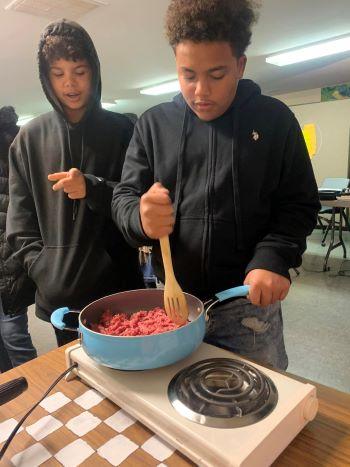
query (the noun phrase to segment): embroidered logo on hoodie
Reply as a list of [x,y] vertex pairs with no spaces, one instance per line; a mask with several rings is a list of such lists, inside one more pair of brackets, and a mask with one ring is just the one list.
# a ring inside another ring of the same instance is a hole
[[252,139],[255,141],[257,141],[259,138],[260,137],[258,132],[254,130],[252,132]]

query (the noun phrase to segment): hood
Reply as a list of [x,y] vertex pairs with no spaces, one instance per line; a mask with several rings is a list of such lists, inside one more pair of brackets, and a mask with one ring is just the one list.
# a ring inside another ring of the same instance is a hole
[[5,106],[0,109],[0,157],[3,162],[8,163],[8,156],[9,148],[12,142],[17,134],[19,130],[19,126],[17,125],[18,117],[15,110],[12,106]]
[[79,38],[86,44],[87,56],[86,58],[91,67],[92,73],[92,90],[89,103],[86,111],[84,115],[84,120],[90,112],[92,108],[101,106],[101,86],[100,65],[97,53],[91,38],[85,30],[85,29],[75,22],[62,19],[51,23],[46,27],[41,36],[39,44],[38,53],[39,76],[43,90],[48,100],[56,111],[60,113],[65,120],[66,118],[63,109],[59,101],[56,97],[53,91],[49,80],[47,67],[43,55],[42,50],[45,43],[45,40],[48,35],[63,36],[71,36]]
[[[261,94],[261,88],[254,81],[247,79],[241,79],[238,84],[237,91],[234,99],[231,105],[228,110],[233,107],[238,108],[236,107],[241,107],[252,97]],[[173,98],[174,103],[182,107],[187,105],[184,99],[182,94],[180,93]]]

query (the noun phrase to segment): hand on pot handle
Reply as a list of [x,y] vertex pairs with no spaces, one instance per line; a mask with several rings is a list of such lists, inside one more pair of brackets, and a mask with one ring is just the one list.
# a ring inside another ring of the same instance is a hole
[[250,286],[249,294],[248,298],[253,305],[265,307],[274,303],[285,299],[289,291],[290,285],[290,281],[285,277],[279,274],[263,269],[254,269],[247,274],[244,284]]

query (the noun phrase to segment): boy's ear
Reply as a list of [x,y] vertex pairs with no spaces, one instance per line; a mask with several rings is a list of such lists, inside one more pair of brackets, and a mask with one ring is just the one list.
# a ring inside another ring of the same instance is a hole
[[238,77],[239,79],[242,78],[244,73],[247,61],[247,59],[246,55],[243,55],[238,58]]

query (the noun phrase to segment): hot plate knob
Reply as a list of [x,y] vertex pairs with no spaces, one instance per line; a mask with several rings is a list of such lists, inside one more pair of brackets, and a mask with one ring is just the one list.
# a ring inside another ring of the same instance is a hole
[[307,399],[307,400],[304,406],[303,413],[303,415],[306,421],[312,421],[315,417],[317,413],[318,409],[318,400],[316,397],[312,396]]

